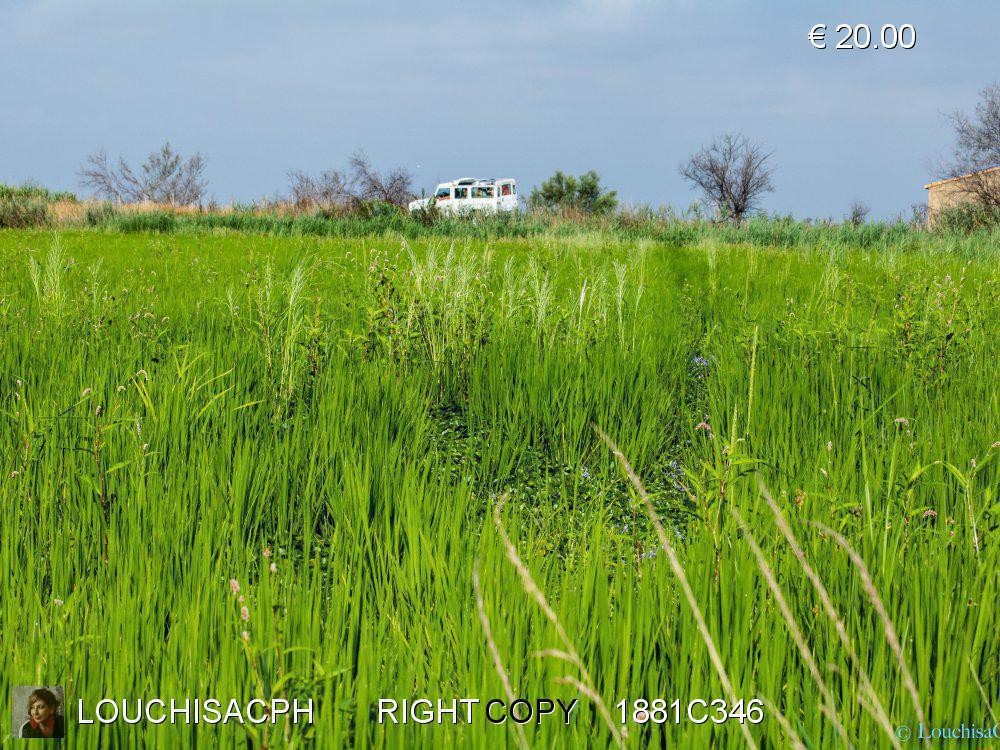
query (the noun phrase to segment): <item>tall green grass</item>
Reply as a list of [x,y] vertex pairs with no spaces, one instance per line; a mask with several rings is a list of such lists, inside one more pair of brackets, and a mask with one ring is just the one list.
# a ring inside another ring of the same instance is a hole
[[658,215],[621,213],[611,217],[561,216],[538,212],[467,217],[440,217],[428,224],[398,211],[385,211],[375,215],[285,215],[249,210],[226,213],[108,212],[96,225],[114,232],[205,233],[233,232],[282,236],[311,236],[337,238],[393,236],[409,240],[456,237],[485,241],[538,238],[608,242],[654,242],[685,248],[707,243],[769,247],[792,247],[807,250],[867,250],[885,252],[945,252],[964,257],[996,257],[1000,252],[1000,235],[994,223],[985,222],[974,226],[949,221],[933,233],[902,222],[877,222],[860,225],[817,223],[778,217],[754,217],[740,226],[720,225],[701,220],[685,220]]
[[0,200],[17,199],[35,199],[50,202],[58,201],[77,202],[78,198],[75,194],[65,191],[53,191],[33,183],[29,182],[18,186],[0,183]]
[[49,209],[49,204],[55,201],[76,202],[76,198],[73,194],[65,192],[53,192],[39,186],[29,183],[19,186],[12,186],[0,183],[0,229],[34,228],[51,225],[52,219]]
[[[1000,695],[1000,649],[992,611],[998,588],[999,282],[993,239],[961,246],[874,235],[868,243],[795,229],[795,242],[774,241],[777,228],[749,223],[745,229],[667,244],[652,237],[547,231],[526,237],[308,233],[0,232],[0,386],[4,401],[0,447],[0,634],[0,715],[9,715],[10,688],[19,684],[61,684],[92,707],[101,697],[313,697],[315,724],[252,733],[249,727],[71,727],[75,747],[277,746],[448,747],[719,746],[756,746],[891,747],[896,725],[994,724]],[[582,698],[573,724],[510,725],[378,726],[370,710],[377,698],[502,697]],[[713,698],[765,699],[768,716],[761,725],[617,726],[619,699]]]
[[[668,210],[625,209],[611,215],[594,215],[538,210],[495,215],[448,216],[435,213],[409,214],[386,204],[364,204],[355,211],[295,212],[286,207],[259,205],[239,206],[221,211],[210,208],[166,208],[118,207],[106,202],[64,211],[55,217],[45,210],[30,222],[10,221],[0,226],[17,227],[48,226],[67,228],[91,227],[111,233],[208,234],[264,234],[269,236],[339,238],[387,237],[410,240],[451,239],[490,241],[528,239],[600,243],[657,243],[687,248],[704,244],[747,245],[823,252],[849,250],[939,254],[995,259],[1000,251],[1000,232],[995,221],[985,214],[961,208],[944,213],[933,230],[901,220],[860,224],[802,220],[778,216],[756,216],[740,225],[720,225],[696,216],[680,216]],[[50,198],[21,196],[19,206],[28,201],[47,207]]]

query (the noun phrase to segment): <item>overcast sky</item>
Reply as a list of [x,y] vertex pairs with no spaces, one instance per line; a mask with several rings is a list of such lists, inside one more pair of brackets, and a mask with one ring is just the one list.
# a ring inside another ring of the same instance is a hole
[[[360,2],[140,0],[0,0],[0,182],[36,181],[54,189],[79,189],[77,171],[87,153],[103,148],[137,162],[166,139],[184,154],[200,150],[208,159],[209,190],[221,200],[255,198],[285,191],[289,169],[315,171],[340,166],[361,146],[379,167],[406,165],[415,174],[417,190],[460,176],[514,176],[524,192],[557,169],[576,173],[594,168],[625,202],[686,207],[696,197],[677,175],[677,163],[719,132],[744,132],[773,151],[776,187],[765,208],[802,217],[843,216],[853,199],[864,200],[878,217],[891,217],[923,199],[933,160],[947,153],[952,139],[945,113],[974,107],[978,90],[1000,78],[995,35],[1000,22],[997,0],[903,0],[816,2],[797,0],[554,0]],[[805,36],[815,23],[839,23],[914,24],[918,43],[913,50],[815,50]]]

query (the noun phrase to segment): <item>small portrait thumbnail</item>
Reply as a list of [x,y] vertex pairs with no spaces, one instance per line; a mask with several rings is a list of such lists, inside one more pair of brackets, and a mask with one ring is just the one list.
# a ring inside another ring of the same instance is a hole
[[13,688],[12,701],[12,734],[15,739],[63,739],[66,735],[66,725],[64,712],[65,692],[62,686],[17,686]]

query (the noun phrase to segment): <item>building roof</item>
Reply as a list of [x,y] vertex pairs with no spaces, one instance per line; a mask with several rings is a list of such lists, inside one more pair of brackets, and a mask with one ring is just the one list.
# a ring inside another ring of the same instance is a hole
[[965,179],[974,175],[988,173],[1000,170],[1000,165],[976,171],[950,178],[935,181],[924,185],[924,189],[928,189],[952,182]]

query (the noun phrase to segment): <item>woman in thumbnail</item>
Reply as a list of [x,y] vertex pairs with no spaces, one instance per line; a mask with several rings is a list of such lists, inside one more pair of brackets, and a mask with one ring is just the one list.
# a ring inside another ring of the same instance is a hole
[[59,701],[55,694],[46,688],[38,688],[31,693],[27,702],[29,720],[22,725],[20,733],[20,738],[60,739],[65,737],[65,726],[63,716],[58,713]]

